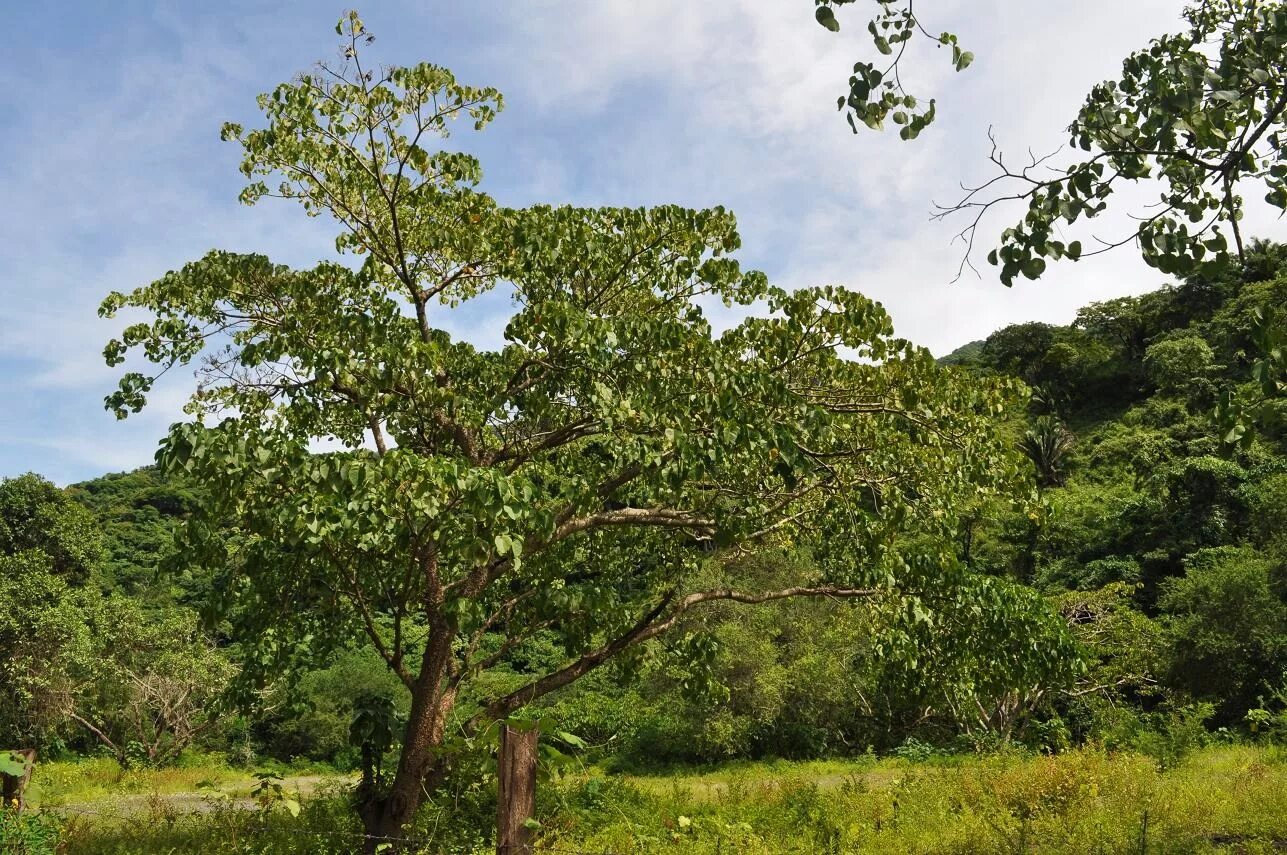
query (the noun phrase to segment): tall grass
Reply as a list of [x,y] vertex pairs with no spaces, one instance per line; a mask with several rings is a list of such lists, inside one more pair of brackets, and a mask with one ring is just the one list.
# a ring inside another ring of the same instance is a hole
[[[1130,853],[1275,852],[1287,845],[1287,748],[1227,745],[1204,748],[1165,768],[1145,756],[1082,750],[1054,756],[1002,755],[917,761],[897,759],[801,764],[744,764],[688,775],[625,777],[588,771],[542,787],[538,811],[542,829],[538,851],[616,853],[668,852],[764,855],[771,853]],[[337,788],[308,799],[298,818],[279,808],[252,810],[222,802],[195,814],[178,814],[159,797],[146,815],[115,823],[68,815],[61,852],[115,855],[142,853],[316,853],[358,851],[361,837],[343,793]],[[408,833],[420,842],[411,850],[423,853],[487,851],[492,794],[471,804],[432,804]]]
[[846,775],[833,768],[813,780],[790,771],[766,772],[743,766],[725,775],[707,774],[695,780],[649,778],[633,780],[592,779],[568,787],[565,807],[547,820],[546,845],[608,852],[777,853],[1005,853],[1272,852],[1287,846],[1287,750],[1226,745],[1198,751],[1165,772],[1150,758],[1085,750],[1054,756],[995,756],[956,762],[883,761],[857,765]]
[[38,763],[33,779],[41,803],[49,806],[111,799],[124,794],[136,794],[196,792],[208,787],[216,787],[254,779],[248,770],[231,768],[218,756],[191,754],[183,757],[177,765],[163,768],[125,767],[111,757],[101,757]]

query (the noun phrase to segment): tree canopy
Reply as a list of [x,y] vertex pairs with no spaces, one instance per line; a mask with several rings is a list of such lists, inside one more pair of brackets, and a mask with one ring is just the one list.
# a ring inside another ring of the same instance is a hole
[[[1020,221],[1000,233],[1000,245],[986,256],[1008,287],[1020,276],[1037,280],[1052,260],[1087,258],[1134,242],[1148,264],[1166,273],[1185,275],[1224,264],[1233,255],[1245,262],[1246,244],[1239,224],[1246,207],[1241,193],[1258,185],[1270,207],[1287,209],[1287,5],[1259,0],[1198,0],[1183,8],[1184,31],[1162,35],[1124,59],[1120,77],[1094,85],[1068,129],[1070,157],[1060,162],[1060,150],[1011,164],[993,137],[990,157],[995,173],[951,204],[936,206],[936,218],[964,215],[962,270],[970,265],[979,227],[990,212],[1017,204],[1028,209]],[[901,127],[901,139],[912,140],[935,118],[935,99],[926,105],[905,90],[899,70],[909,44],[920,38],[950,49],[955,70],[965,70],[974,58],[950,31],[933,36],[910,1],[876,0],[876,13],[867,23],[874,47],[887,60],[855,63],[849,93],[837,102],[856,134],[860,123],[880,131],[888,117]],[[1161,188],[1156,203],[1135,214],[1133,227],[1124,234],[1086,240],[1064,237],[1064,230],[1107,211],[1112,196],[1124,186],[1154,180]],[[815,0],[816,21],[833,32],[841,30],[836,10],[858,0]]]
[[[502,207],[479,189],[481,165],[469,154],[429,148],[458,119],[483,128],[502,107],[499,92],[460,84],[447,70],[430,64],[372,69],[359,55],[370,38],[356,14],[341,19],[344,58],[260,97],[264,128],[224,127],[224,136],[244,147],[245,202],[278,195],[337,221],[339,260],[296,271],[259,256],[217,251],[130,293],[109,295],[101,312],[142,308],[153,320],[131,325],[105,352],[115,366],[137,347],[163,371],[205,357],[187,410],[195,419],[173,426],[157,457],[165,470],[185,473],[209,498],[187,529],[184,556],[210,568],[223,608],[255,650],[243,666],[246,679],[287,670],[360,631],[413,694],[399,768],[387,791],[369,795],[363,815],[374,833],[394,831],[415,812],[424,779],[442,766],[446,723],[475,675],[537,630],[556,635],[564,659],[514,691],[476,698],[463,723],[466,732],[573,681],[620,653],[677,625],[690,610],[713,601],[756,603],[808,595],[858,599],[905,591],[909,621],[933,620],[914,593],[949,586],[963,573],[950,540],[965,502],[1022,492],[1021,467],[994,425],[1012,387],[939,368],[927,352],[895,337],[884,309],[857,293],[830,286],[787,292],[732,258],[740,243],[733,216],[723,209]],[[804,542],[816,555],[809,577],[777,590],[694,587],[697,570],[767,542]],[[494,287],[509,292],[514,308],[500,349],[485,351],[445,333],[438,316]],[[157,375],[129,372],[106,404],[121,417],[142,407]],[[717,335],[701,306],[710,299],[764,310]]]

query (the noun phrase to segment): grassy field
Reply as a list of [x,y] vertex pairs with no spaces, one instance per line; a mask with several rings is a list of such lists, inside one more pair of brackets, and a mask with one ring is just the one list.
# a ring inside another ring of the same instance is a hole
[[[543,786],[540,800],[541,850],[553,853],[689,852],[694,853],[1109,853],[1280,852],[1287,848],[1287,748],[1220,745],[1196,751],[1166,770],[1145,756],[1081,750],[1052,757],[1024,755],[951,757],[921,761],[882,759],[804,763],[751,763],[670,775],[612,776],[589,769]],[[299,853],[356,851],[360,837],[337,786],[306,793],[299,817],[278,806],[260,808],[209,796],[209,790],[240,791],[254,780],[219,766],[174,770],[116,780],[96,762],[48,768],[51,812],[65,817],[60,851],[71,853]],[[475,800],[432,806],[409,833],[421,853],[487,851],[486,826],[492,808],[486,788],[478,788]],[[138,810],[95,818],[73,809],[101,806],[121,792],[148,797]],[[203,809],[187,809],[204,787]]]
[[1287,848],[1287,750],[1228,746],[1196,752],[1171,769],[1162,770],[1148,757],[1080,751],[1053,757],[1007,756],[919,761],[883,760],[866,763],[745,766],[694,776],[638,779],[608,783],[604,811],[587,811],[574,804],[553,819],[547,838],[598,851],[631,851],[631,845],[661,851],[673,846],[694,853],[853,852],[887,853],[1150,852],[1273,852]]

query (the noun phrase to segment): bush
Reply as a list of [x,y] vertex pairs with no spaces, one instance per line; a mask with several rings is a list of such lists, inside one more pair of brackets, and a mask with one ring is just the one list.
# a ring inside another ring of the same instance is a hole
[[1159,605],[1168,615],[1174,655],[1169,682],[1196,697],[1217,703],[1217,724],[1240,725],[1248,709],[1258,706],[1257,699],[1287,671],[1287,606],[1271,587],[1271,562],[1250,548],[1221,547],[1199,551],[1186,559],[1186,576],[1165,582]]
[[1149,346],[1145,351],[1144,362],[1150,378],[1163,391],[1174,392],[1183,389],[1195,379],[1204,375],[1214,362],[1214,354],[1210,346],[1201,338],[1194,334],[1160,341]]
[[8,855],[54,855],[59,851],[57,847],[61,825],[55,816],[28,812],[21,813],[0,805],[0,851]]

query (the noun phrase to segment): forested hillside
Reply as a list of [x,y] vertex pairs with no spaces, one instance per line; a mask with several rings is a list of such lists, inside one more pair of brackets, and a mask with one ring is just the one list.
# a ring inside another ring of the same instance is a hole
[[[142,140],[119,116],[230,115],[217,134],[239,162],[239,204],[298,206],[302,224],[226,216],[200,193],[191,234],[114,213],[67,217],[101,223],[79,265],[112,274],[93,286],[114,386],[94,400],[155,449],[154,466],[62,487],[24,467],[87,429],[65,416],[86,403],[77,323],[92,310],[85,297],[23,300],[17,321],[60,332],[3,349],[0,372],[41,393],[13,400],[25,423],[4,430],[0,517],[0,849],[28,855],[170,852],[301,853],[776,852],[1279,851],[1287,842],[1287,249],[1271,223],[1287,206],[1287,7],[1281,2],[1184,3],[1177,28],[1143,43],[1085,95],[1057,151],[1016,161],[987,129],[989,177],[933,208],[932,220],[956,222],[957,278],[986,257],[999,289],[1087,260],[1131,247],[1160,280],[1096,292],[1141,294],[1086,304],[1068,324],[1012,324],[936,360],[886,310],[910,269],[880,272],[926,242],[902,211],[933,158],[861,165],[896,182],[836,181],[841,155],[800,109],[788,78],[708,81],[689,72],[637,102],[541,92],[518,137],[544,127],[560,152],[451,137],[485,130],[506,106],[503,94],[428,61],[394,64],[354,9],[334,24],[339,51],[248,101],[259,71],[204,42],[182,49],[181,100],[153,86],[102,121],[101,139]],[[938,126],[937,97],[910,92],[928,46],[957,73],[987,65],[905,0],[816,0],[795,13],[822,40],[867,19],[838,109],[854,134],[896,126],[897,147]],[[173,120],[150,149],[145,191],[101,194],[135,203],[196,165]],[[994,32],[989,77],[1023,114],[1070,61],[1040,68],[1037,95],[1011,100],[1008,62],[1034,63]],[[701,34],[698,68],[724,71],[705,45],[740,39],[672,3],[648,27]],[[780,169],[791,169],[744,198],[790,204],[744,233],[721,197]],[[641,65],[670,54],[651,46],[585,66],[635,94]],[[647,157],[601,158],[608,124],[645,116]],[[512,52],[490,41],[497,19],[442,44],[486,68]],[[790,26],[764,4],[737,7],[767,46]],[[966,89],[947,131],[998,102]],[[805,285],[817,270],[865,270],[879,294],[856,291],[852,275]],[[20,210],[87,211],[40,187]],[[24,142],[40,180],[71,165]],[[294,33],[274,12],[236,37]],[[944,301],[909,306],[916,331]],[[1068,27],[1051,6],[1024,26]],[[86,102],[78,85],[40,103]],[[152,254],[134,245],[145,232],[165,233]],[[560,66],[549,53],[510,72]],[[945,325],[952,342],[988,332]],[[503,164],[487,184],[483,154]],[[708,138],[708,117],[734,135]],[[228,98],[202,94],[218,77]]]
[[[1251,315],[1287,304],[1287,251],[1260,244],[1240,276],[1190,280],[1143,295],[1085,307],[1069,327],[1034,323],[1010,326],[942,360],[969,372],[1018,376],[1032,391],[1027,414],[1013,413],[1007,429],[1032,466],[1033,500],[1018,508],[986,503],[965,518],[956,547],[976,586],[992,586],[996,609],[955,606],[952,594],[898,592],[862,605],[809,599],[748,610],[732,606],[689,620],[682,633],[545,700],[540,706],[597,756],[628,767],[741,757],[823,757],[899,749],[984,747],[1013,739],[1049,751],[1088,741],[1166,751],[1177,733],[1282,731],[1287,725],[1287,460],[1282,411],[1266,410],[1245,450],[1223,442],[1216,423],[1217,398],[1227,387],[1253,398]],[[190,572],[174,555],[174,534],[202,497],[186,484],[149,468],[58,489],[33,475],[3,482],[4,562],[25,571],[4,576],[5,742],[34,743],[46,751],[111,751],[127,762],[164,762],[194,743],[252,763],[256,757],[356,765],[360,747],[349,740],[349,720],[373,697],[388,698],[396,715],[407,710],[407,692],[368,649],[343,646],[292,684],[282,680],[240,710],[211,705],[224,682],[242,666],[242,647],[225,622],[197,622],[218,598],[215,579]],[[557,641],[539,636],[496,655],[484,681],[491,688],[517,685],[558,659]],[[808,552],[781,548],[743,557],[739,571],[769,589],[809,575]],[[1038,657],[1006,656],[1004,646],[1015,642],[1041,649]]]

